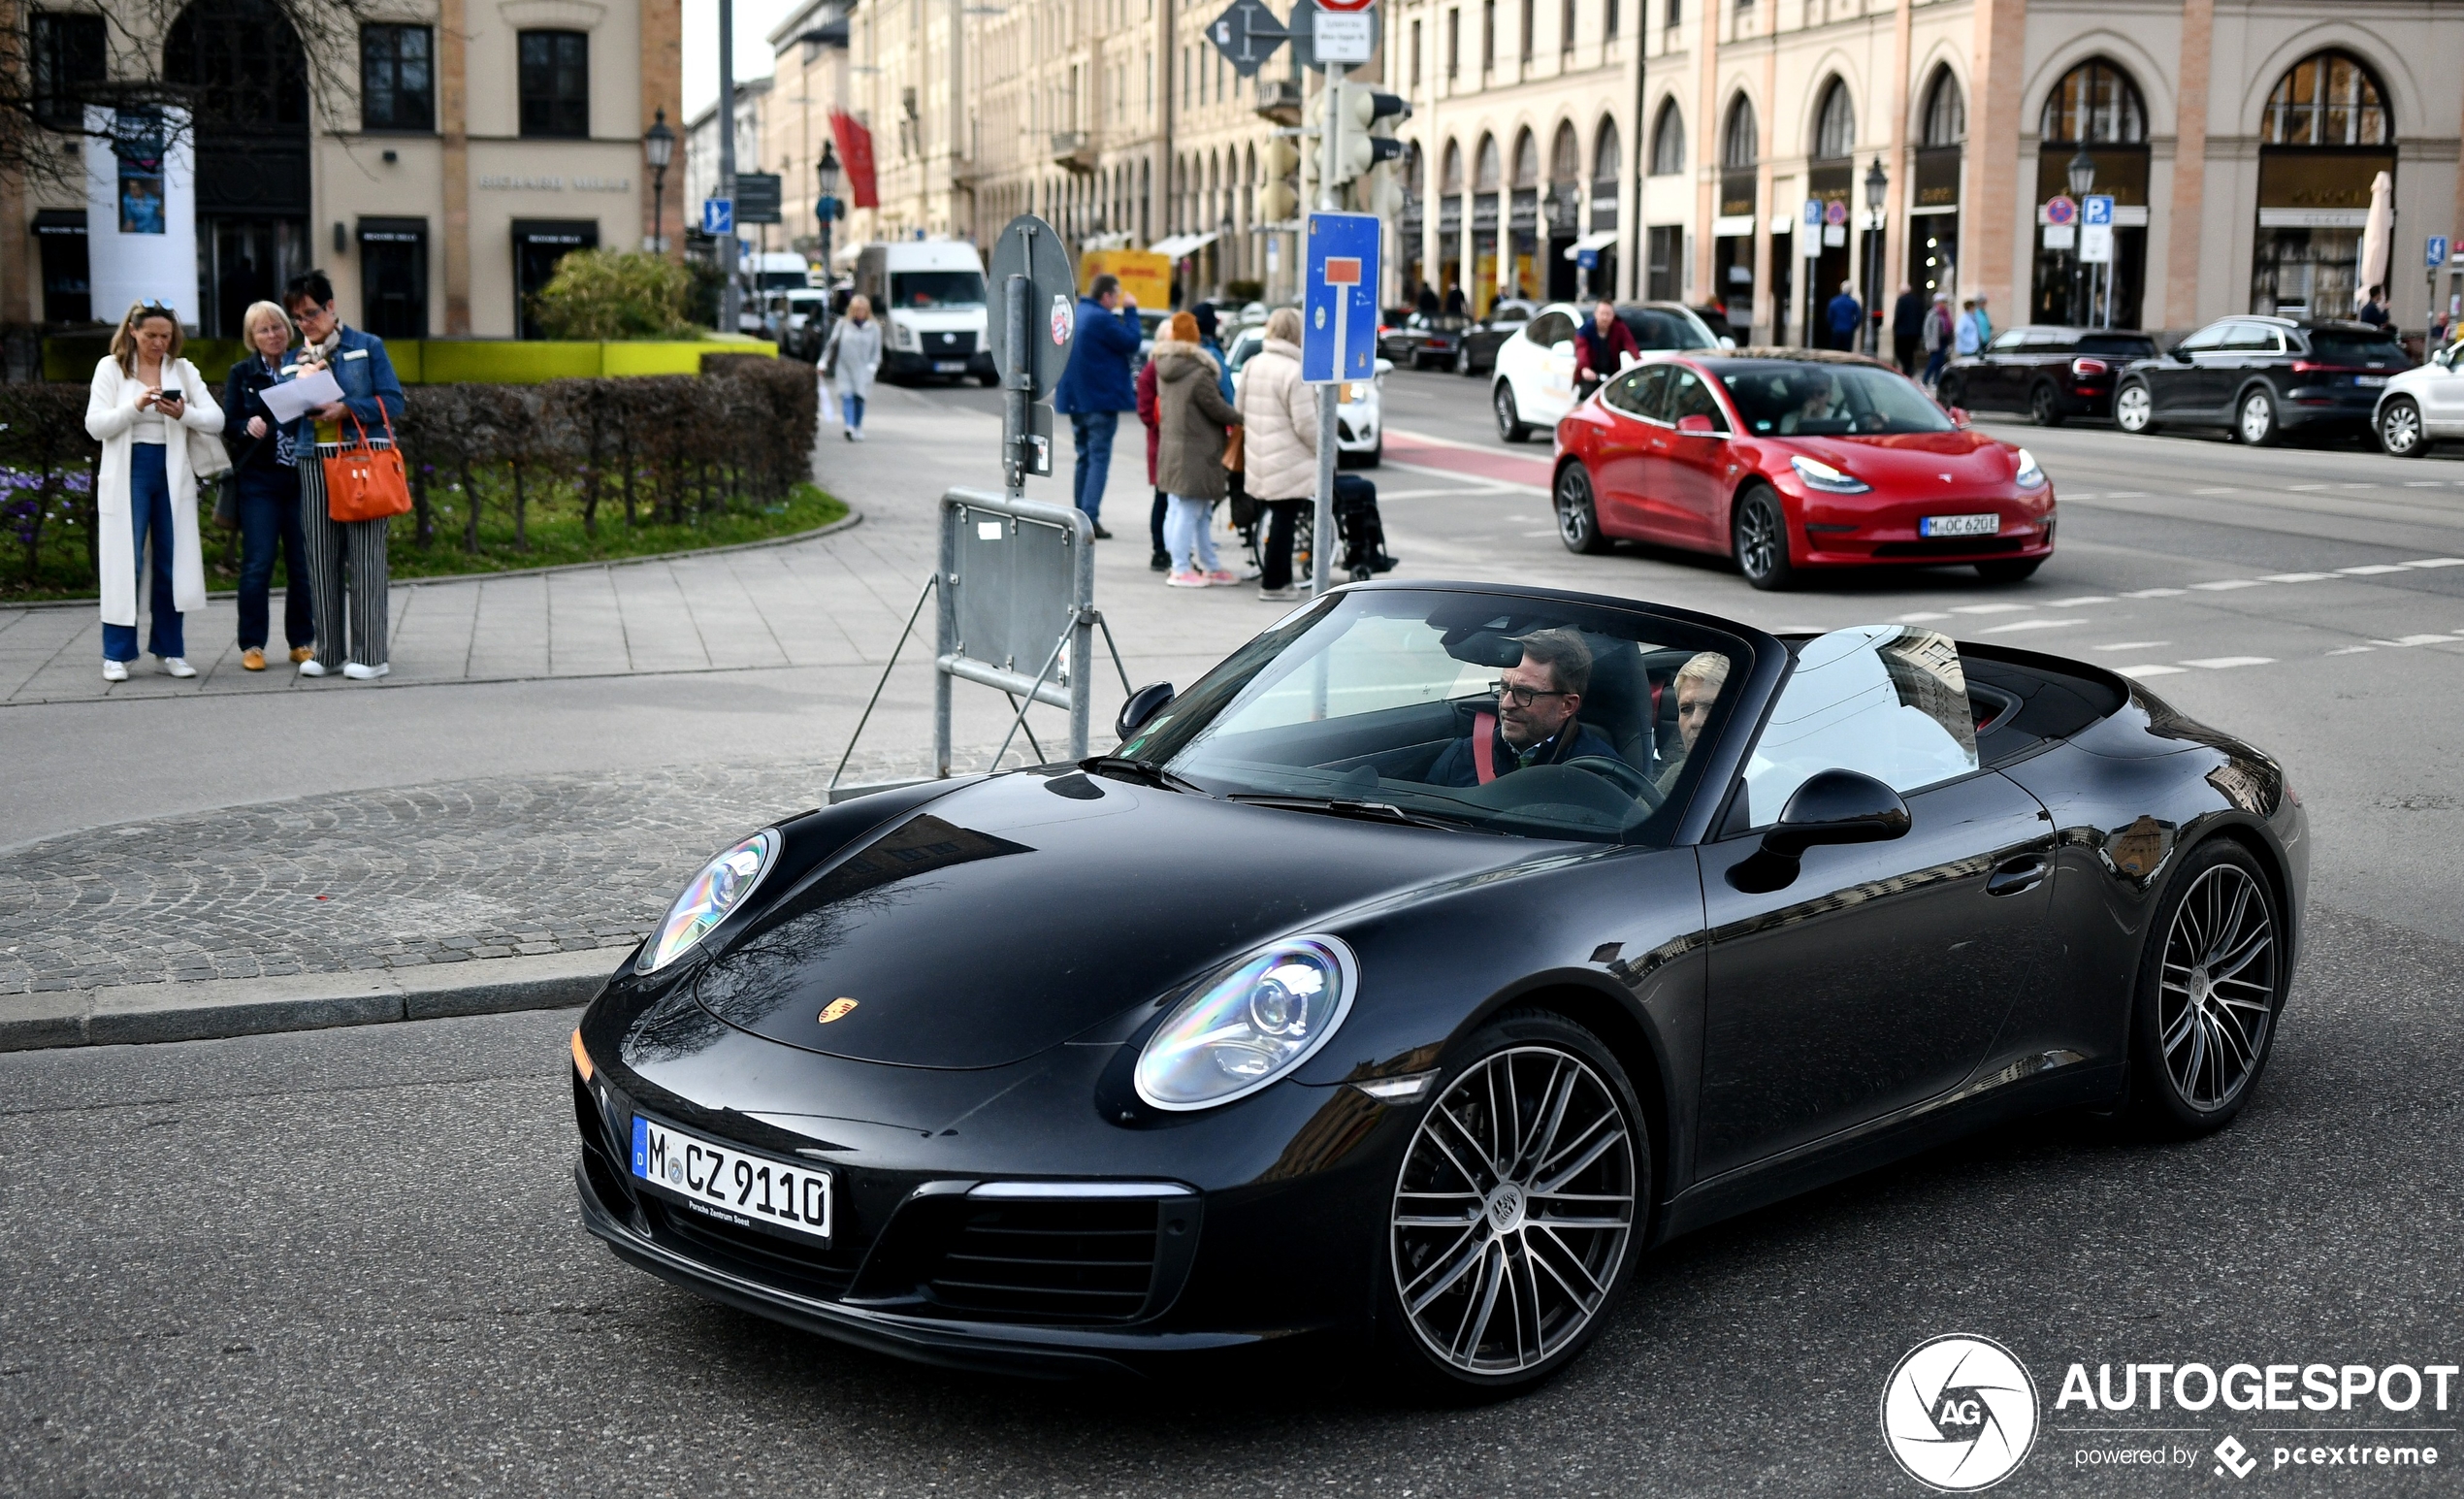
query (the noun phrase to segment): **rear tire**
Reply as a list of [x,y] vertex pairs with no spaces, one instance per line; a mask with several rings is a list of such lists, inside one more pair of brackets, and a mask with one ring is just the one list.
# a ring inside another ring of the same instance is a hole
[[1790,556],[1785,513],[1775,493],[1767,486],[1759,484],[1745,492],[1736,502],[1732,522],[1733,554],[1741,573],[1755,589],[1771,592],[1786,591],[1794,585],[1795,575]]
[[2061,426],[2065,418],[2058,394],[2050,384],[2039,383],[2031,392],[2030,414],[2036,426],[2051,428]]
[[2409,397],[2397,397],[2387,402],[2375,423],[2376,433],[2383,452],[2390,456],[2402,458],[2420,458],[2429,448],[2418,406]]
[[1963,405],[1963,382],[1958,375],[1946,374],[1936,382],[1936,403],[1946,409]]
[[1554,488],[1554,504],[1559,536],[1566,548],[1573,553],[1596,555],[1607,551],[1609,543],[1600,531],[1595,499],[1586,468],[1578,461],[1566,464],[1560,471]]
[[2043,558],[2026,559],[2000,559],[1974,564],[1975,570],[1983,580],[1990,583],[2004,584],[2021,582],[2032,576],[2042,565]]
[[2115,396],[2114,415],[2117,426],[2124,433],[2134,435],[2149,435],[2158,430],[2153,415],[2152,393],[2144,383],[2133,381],[2123,384]]
[[1509,381],[1500,377],[1493,385],[1492,404],[1498,433],[1502,440],[1511,444],[1527,441],[1533,429],[1519,419],[1519,412]]
[[2134,994],[2131,1023],[2132,1112],[2144,1129],[2175,1138],[2206,1134],[2229,1124],[2254,1093],[2271,1049],[2291,974],[2275,893],[2256,859],[2240,843],[2218,837],[2191,851],[2158,903]]
[[2243,396],[2237,407],[2233,434],[2237,440],[2252,447],[2269,447],[2277,445],[2283,438],[2273,394],[2262,387],[2252,389]]

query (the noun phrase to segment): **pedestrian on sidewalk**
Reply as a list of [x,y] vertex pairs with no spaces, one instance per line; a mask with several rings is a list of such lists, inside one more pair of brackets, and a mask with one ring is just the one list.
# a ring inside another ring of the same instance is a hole
[[1902,282],[1894,305],[1893,333],[1896,363],[1903,375],[1913,377],[1918,373],[1918,356],[1923,341],[1928,309],[1928,301],[1907,282]]
[[337,669],[352,680],[373,680],[389,674],[389,574],[387,549],[390,516],[345,523],[331,518],[322,459],[340,455],[345,442],[390,443],[392,427],[405,410],[403,392],[382,339],[340,324],[329,277],[313,268],[289,279],[282,300],[302,339],[299,375],[329,370],[340,387],[343,399],[313,407],[293,426],[295,449],[301,457],[301,509],[317,645],[316,655],[299,665],[300,675],[319,677]]
[[1949,358],[1955,337],[1949,292],[1937,290],[1933,294],[1930,308],[1926,316],[1923,333],[1923,346],[1928,356],[1922,381],[1929,391],[1936,386],[1941,371]]
[[230,367],[222,404],[226,422],[224,439],[234,466],[226,480],[237,498],[243,543],[243,559],[238,593],[238,642],[245,670],[263,671],[270,629],[270,581],[278,550],[286,570],[285,634],[293,666],[312,660],[314,633],[305,535],[300,512],[300,480],[293,433],[277,421],[262,397],[264,390],[285,379],[292,330],[288,316],[276,303],[261,301],[248,306],[243,317],[243,342],[255,350]]
[[1828,305],[1828,322],[1831,347],[1845,351],[1854,351],[1857,341],[1856,336],[1863,315],[1862,304],[1854,294],[1852,281],[1841,280],[1837,294]]
[[2366,299],[2357,313],[2358,320],[2371,326],[2384,328],[2390,324],[2390,312],[2385,297],[2385,288],[2382,285],[2375,285],[2369,288]]
[[1171,558],[1165,542],[1165,528],[1169,498],[1157,482],[1157,459],[1160,431],[1160,418],[1156,368],[1151,358],[1143,363],[1135,382],[1136,409],[1146,432],[1147,473],[1152,493],[1150,520],[1151,548],[1151,569],[1156,571],[1169,571]]
[[1298,309],[1279,308],[1268,318],[1263,344],[1245,364],[1239,402],[1249,493],[1266,507],[1268,528],[1258,597],[1276,602],[1299,599],[1292,575],[1293,545],[1298,517],[1313,501],[1317,477],[1318,420],[1314,390],[1301,380],[1300,346],[1303,330]]
[[1096,275],[1077,309],[1075,332],[1069,360],[1055,390],[1053,409],[1070,416],[1076,456],[1073,479],[1073,501],[1087,516],[1097,539],[1108,539],[1112,535],[1100,524],[1100,511],[1119,412],[1137,408],[1129,364],[1143,339],[1135,299],[1122,291],[1117,276]]
[[831,378],[842,411],[842,434],[845,441],[864,441],[860,425],[882,356],[883,338],[880,321],[873,318],[868,297],[859,294],[851,298],[846,312],[833,327],[819,363],[822,373]]
[[1973,310],[1967,316],[1973,328],[1975,346],[1973,350],[1962,347],[1962,352],[1981,352],[1994,337],[1994,331],[1990,316],[1989,296],[1981,290],[1974,299]]
[[205,609],[207,598],[196,511],[197,484],[191,461],[190,435],[210,438],[223,429],[223,414],[195,365],[180,356],[183,335],[175,310],[159,302],[131,305],[92,375],[85,427],[104,447],[95,491],[105,680],[126,681],[128,664],[139,656],[137,627],[139,586],[150,577],[148,648],[169,675],[184,678],[197,674],[184,658],[183,613]]
[[1242,423],[1241,414],[1223,400],[1218,387],[1219,363],[1201,346],[1195,316],[1185,311],[1174,314],[1150,356],[1157,370],[1159,429],[1157,481],[1170,500],[1165,538],[1173,564],[1165,582],[1178,587],[1229,586],[1239,579],[1219,566],[1211,532],[1212,506],[1229,493],[1228,474],[1223,463],[1227,427]]
[[1962,301],[1962,310],[1956,324],[1954,342],[1956,356],[1968,358],[1981,352],[1984,342],[1983,328],[1989,325],[1982,320],[1977,298],[1967,298]]
[[[1244,537],[1244,544],[1254,549],[1255,509],[1246,483],[1246,466],[1238,440],[1227,443],[1225,459],[1229,501],[1227,521],[1231,533]],[[1199,302],[1191,310],[1199,332],[1199,345],[1216,359],[1218,371],[1218,391],[1227,405],[1237,405],[1235,382],[1230,370],[1228,356],[1218,337],[1219,311],[1211,302]],[[1242,581],[1253,581],[1261,574],[1252,567],[1244,572]]]

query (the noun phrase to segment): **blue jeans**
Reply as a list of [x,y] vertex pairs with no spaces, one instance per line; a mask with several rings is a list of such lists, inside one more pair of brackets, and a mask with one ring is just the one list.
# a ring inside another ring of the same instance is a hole
[[[138,590],[145,593],[150,570],[150,622],[147,649],[158,657],[185,657],[182,616],[176,608],[173,570],[174,531],[164,445],[137,441],[131,448],[130,491],[132,545]],[[103,627],[105,660],[127,663],[139,657],[136,626],[106,623]],[[150,569],[147,562],[149,532],[152,539]]]
[[1169,495],[1165,536],[1175,571],[1214,571],[1220,567],[1211,533],[1212,501]]
[[1929,356],[1922,376],[1924,382],[1929,385],[1935,383],[1949,357],[1949,347],[1945,345],[1934,349]]
[[861,429],[866,400],[864,396],[850,393],[841,396],[840,401],[843,411],[843,425],[848,430],[853,431]]
[[270,623],[270,583],[278,545],[286,569],[285,634],[289,647],[308,646],[315,638],[310,603],[309,574],[299,503],[299,479],[295,468],[250,468],[231,476],[238,488],[243,554],[238,593],[238,642],[241,649],[263,648],[268,642]]
[[1120,414],[1117,411],[1070,412],[1076,456],[1073,482],[1073,502],[1092,522],[1097,521],[1108,477],[1112,448]]

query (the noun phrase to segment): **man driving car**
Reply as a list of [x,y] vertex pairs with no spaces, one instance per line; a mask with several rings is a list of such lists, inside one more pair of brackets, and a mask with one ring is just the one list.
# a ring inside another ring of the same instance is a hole
[[1593,655],[1577,632],[1563,628],[1539,631],[1516,641],[1523,653],[1519,664],[1503,671],[1494,709],[1476,713],[1472,733],[1442,751],[1426,778],[1430,784],[1462,787],[1485,784],[1502,775],[1536,765],[1558,765],[1589,755],[1616,760],[1616,751],[1605,737],[1579,721],[1582,695],[1590,685]]

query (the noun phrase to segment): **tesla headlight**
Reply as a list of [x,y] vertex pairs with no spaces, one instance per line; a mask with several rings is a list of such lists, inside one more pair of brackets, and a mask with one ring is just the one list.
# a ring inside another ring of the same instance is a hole
[[1809,487],[1831,493],[1851,494],[1868,492],[1869,484],[1818,460],[1802,455],[1794,455],[1791,459],[1792,468]]
[[2030,489],[2042,487],[2047,481],[2046,475],[2030,451],[2023,447],[2017,450],[2015,481],[2020,487]]
[[637,962],[637,971],[647,974],[665,967],[686,954],[750,896],[775,860],[783,841],[777,830],[769,828],[726,850],[711,861],[687,884],[672,905]]
[[1342,940],[1319,934],[1276,943],[1220,970],[1176,1005],[1145,1045],[1133,1077],[1138,1096],[1154,1108],[1173,1111],[1194,1110],[1232,1101],[1261,1090],[1301,1065],[1326,1042],[1346,1015],[1357,981],[1356,959]]

